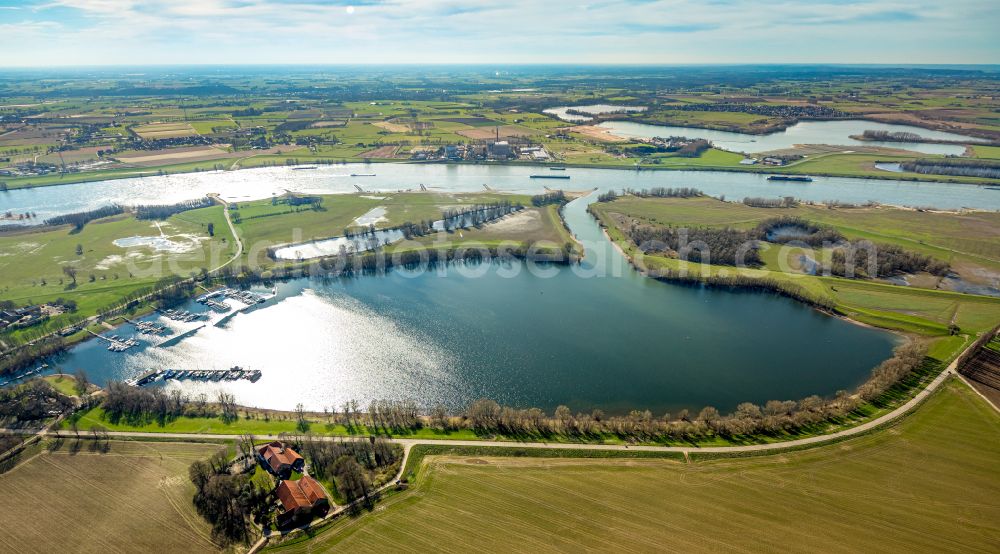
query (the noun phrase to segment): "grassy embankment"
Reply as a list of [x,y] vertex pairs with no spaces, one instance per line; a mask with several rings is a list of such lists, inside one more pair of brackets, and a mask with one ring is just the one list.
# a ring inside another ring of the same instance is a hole
[[961,382],[952,380],[919,410],[893,427],[832,445],[774,455],[722,459],[693,455],[691,460],[542,459],[531,457],[496,457],[504,452],[485,448],[471,451],[432,448],[420,464],[414,489],[390,496],[376,511],[354,518],[342,519],[320,529],[273,544],[269,550],[288,554],[336,549],[373,551],[406,550],[467,551],[471,549],[554,551],[597,549],[659,550],[665,547],[697,551],[743,550],[747,548],[823,551],[883,550],[888,551],[989,551],[1000,539],[1000,483],[994,465],[1000,454],[1000,416]]
[[0,544],[5,550],[23,552],[106,552],[113,551],[200,552],[219,551],[210,536],[211,528],[196,511],[191,500],[195,490],[188,478],[188,466],[196,460],[203,459],[219,449],[219,445],[157,442],[119,442],[97,443],[67,439],[58,443],[48,442],[45,449],[33,457],[26,455],[19,466],[0,475],[0,493],[12,502],[30,505],[30,509],[12,510],[0,532]]
[[[1000,215],[993,213],[949,214],[885,208],[836,209],[814,206],[781,209],[755,208],[705,197],[690,199],[672,199],[624,197],[609,203],[595,203],[592,208],[617,244],[633,257],[638,251],[619,229],[621,222],[629,219],[658,225],[751,228],[763,220],[780,216],[796,216],[835,228],[850,239],[868,239],[874,242],[888,243],[948,261],[959,274],[974,277],[978,271],[1000,272],[1000,247],[993,237],[1000,231]],[[891,329],[928,335],[946,335],[951,322],[967,333],[975,333],[994,326],[1000,318],[1000,299],[924,288],[898,286],[880,282],[806,275],[796,270],[795,260],[802,250],[771,245],[761,256],[767,265],[760,269],[740,270],[740,274],[779,281],[799,288],[812,297],[832,300],[840,312],[857,321]],[[735,268],[716,265],[704,266],[658,255],[645,255],[641,260],[649,270],[686,268],[694,275],[735,275]],[[934,287],[938,280],[923,275],[913,283]]]

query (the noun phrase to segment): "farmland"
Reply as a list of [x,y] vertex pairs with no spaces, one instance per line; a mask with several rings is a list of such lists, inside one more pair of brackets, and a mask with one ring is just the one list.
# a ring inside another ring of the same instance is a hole
[[[752,133],[774,132],[808,119],[862,119],[970,134],[995,143],[971,148],[966,155],[994,159],[1000,127],[991,115],[996,106],[987,94],[995,87],[992,76],[956,74],[947,78],[872,74],[814,78],[806,68],[777,82],[734,74],[741,87],[719,89],[693,77],[690,83],[649,71],[626,83],[593,71],[542,78],[524,74],[505,84],[513,88],[482,91],[480,75],[453,75],[429,77],[448,91],[434,94],[404,78],[391,79],[381,98],[331,86],[324,71],[295,76],[295,81],[315,92],[308,98],[299,97],[252,73],[232,77],[226,93],[214,97],[192,94],[76,96],[0,76],[0,83],[10,87],[0,101],[0,170],[9,189],[134,176],[139,168],[168,173],[305,163],[376,160],[422,161],[439,155],[446,145],[484,145],[497,140],[543,147],[553,163],[597,167],[647,167],[651,169],[714,169],[760,171],[759,167],[739,165],[740,155],[711,149],[696,157],[676,157],[670,152],[637,154],[638,141],[616,138],[593,126],[601,121],[620,119],[640,122]],[[810,156],[779,170],[792,173],[984,183],[982,178],[915,174],[887,174],[872,163],[914,158],[915,152],[868,146]],[[575,126],[543,112],[548,107],[583,103],[626,103],[648,107],[647,112],[608,114]],[[80,83],[82,90],[127,90],[131,76],[123,75],[115,86],[102,80]],[[371,77],[362,73],[345,82],[364,87]],[[811,150],[797,146],[791,154],[805,154]],[[487,79],[500,87],[504,79]],[[169,76],[160,85],[170,88]]]
[[194,490],[187,477],[189,464],[220,449],[218,445],[202,444],[119,442],[95,443],[68,439],[59,444],[49,445],[46,450],[0,476],[0,493],[9,499],[22,499],[30,504],[30,509],[12,511],[0,532],[0,543],[5,550],[23,552],[111,552],[140,550],[162,552],[206,552],[219,550],[211,538],[209,525],[197,514],[191,501]]
[[309,539],[297,538],[270,550],[284,553],[321,551],[333,548],[354,551],[467,551],[481,546],[499,550],[561,551],[587,549],[661,550],[665,547],[695,551],[735,551],[747,548],[850,552],[865,549],[888,551],[946,550],[987,551],[1000,539],[1000,485],[994,468],[1000,445],[994,438],[1000,430],[1000,416],[963,384],[953,380],[916,413],[890,429],[829,446],[804,451],[741,459],[647,460],[582,460],[491,457],[489,451],[428,458],[417,477],[415,489],[390,498],[378,511],[334,524]]

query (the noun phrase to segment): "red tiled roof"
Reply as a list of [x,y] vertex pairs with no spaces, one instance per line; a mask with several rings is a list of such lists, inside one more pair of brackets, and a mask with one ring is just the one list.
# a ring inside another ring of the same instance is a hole
[[258,449],[258,451],[274,472],[279,472],[283,465],[292,466],[303,458],[299,454],[290,448],[285,447],[281,442],[274,441]]
[[286,512],[304,508],[311,508],[315,506],[317,502],[326,498],[324,491],[318,482],[307,475],[296,481],[283,480],[275,492],[283,507]]

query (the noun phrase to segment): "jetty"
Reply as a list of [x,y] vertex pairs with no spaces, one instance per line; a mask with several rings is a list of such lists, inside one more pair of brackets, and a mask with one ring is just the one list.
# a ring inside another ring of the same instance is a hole
[[99,338],[109,343],[107,350],[114,352],[123,352],[139,344],[134,338],[122,338],[117,335],[113,335],[109,337],[96,333],[87,329],[86,331],[95,337]]
[[190,322],[202,319],[203,318],[203,314],[196,313],[185,310],[165,309],[167,310],[158,310],[158,312],[173,321]]
[[773,181],[782,181],[805,182],[811,182],[814,180],[808,176],[784,175],[769,175],[766,180]]
[[123,317],[123,320],[133,325],[138,329],[140,333],[150,335],[160,335],[169,331],[168,327],[149,321],[139,321],[131,320],[127,317]]
[[227,370],[183,370],[175,369],[151,370],[128,382],[131,386],[141,387],[172,380],[181,381],[198,381],[213,382],[247,380],[255,383],[262,375],[260,370],[247,370],[237,365]]

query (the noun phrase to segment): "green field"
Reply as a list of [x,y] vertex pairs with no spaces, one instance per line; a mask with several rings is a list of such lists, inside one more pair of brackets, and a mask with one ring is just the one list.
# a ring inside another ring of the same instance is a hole
[[995,464],[1000,457],[1000,417],[965,385],[953,380],[916,412],[892,428],[825,447],[776,455],[736,459],[648,460],[589,460],[448,456],[427,458],[413,489],[393,496],[373,513],[335,523],[307,538],[301,537],[271,547],[271,551],[287,553],[339,550],[355,552],[414,551],[468,552],[473,550],[546,552],[593,550],[638,551],[809,551],[824,552],[891,551],[992,551],[1000,539],[1000,481]]
[[[1000,244],[994,238],[1000,231],[1000,214],[990,212],[954,213],[931,213],[889,208],[830,209],[818,206],[802,206],[795,208],[756,208],[706,197],[688,199],[642,198],[629,196],[607,203],[594,204],[593,209],[607,226],[610,234],[630,255],[635,255],[636,249],[615,226],[621,216],[657,225],[750,228],[771,217],[795,216],[833,227],[850,239],[867,239],[880,243],[889,243],[947,261],[957,273],[971,281],[1000,271]],[[1000,299],[924,288],[896,286],[880,282],[807,275],[778,269],[778,253],[784,250],[786,256],[797,256],[801,251],[771,245],[762,253],[765,268],[740,270],[744,275],[781,281],[802,289],[811,297],[831,299],[840,311],[856,320],[881,327],[933,335],[947,334],[949,323],[955,323],[965,332],[977,332],[994,326],[1000,319]],[[733,274],[733,269],[718,265],[704,266],[658,255],[645,255],[642,261],[648,269],[686,269],[696,274],[715,275]],[[915,279],[915,284],[936,286],[937,280]]]
[[0,476],[0,493],[12,503],[25,508],[10,511],[0,532],[0,549],[11,552],[94,552],[210,552],[219,550],[210,537],[211,528],[196,512],[191,500],[195,490],[188,479],[188,467],[194,460],[206,458],[221,447],[216,445],[151,442],[108,442],[108,451],[93,450],[91,441],[82,441],[77,449],[74,440],[66,440],[53,450],[47,450]]
[[[12,231],[0,234],[0,300],[10,300],[20,305],[50,301],[59,298],[74,300],[78,305],[77,319],[117,304],[124,297],[146,287],[167,276],[187,277],[200,269],[217,267],[232,256],[234,244],[220,207],[209,207],[177,214],[162,222],[140,221],[127,214],[92,221],[78,232],[68,226]],[[146,237],[164,236],[177,243],[187,245],[190,249],[182,253],[167,255],[148,246],[119,247],[112,243],[116,240],[135,236]],[[42,327],[57,329],[71,316],[65,314],[46,323]],[[76,269],[76,282],[63,271],[65,266]],[[208,237],[207,225],[214,223],[215,237]]]

